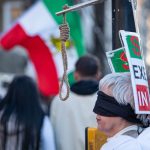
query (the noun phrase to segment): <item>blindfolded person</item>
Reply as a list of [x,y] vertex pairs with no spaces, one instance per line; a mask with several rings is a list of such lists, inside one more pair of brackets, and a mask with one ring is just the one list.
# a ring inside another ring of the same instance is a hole
[[139,115],[135,114],[134,109],[135,109],[134,105],[133,88],[132,90],[131,78],[130,73],[113,73],[107,75],[99,81],[99,90],[97,100],[94,107],[93,111],[97,114],[96,119],[97,119],[98,129],[104,132],[108,137],[107,142],[102,146],[101,150],[143,150],[138,139],[139,133],[139,128],[144,125],[146,125],[146,118],[142,120],[142,119],[144,115]]

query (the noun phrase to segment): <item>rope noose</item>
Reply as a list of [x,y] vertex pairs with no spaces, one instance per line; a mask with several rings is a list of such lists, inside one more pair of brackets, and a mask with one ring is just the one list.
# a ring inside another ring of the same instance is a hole
[[[62,59],[63,63],[64,71],[61,81],[60,85],[59,96],[62,101],[68,100],[67,99],[69,96],[70,91],[70,87],[69,85],[67,73],[68,65],[67,56],[65,43],[69,38],[69,28],[67,23],[66,22],[66,15],[64,12],[63,17],[63,24],[59,26],[60,31],[61,47]],[[63,98],[62,93],[62,89],[65,82],[65,84],[67,89],[66,94]],[[69,7],[65,5],[64,8],[65,9]]]

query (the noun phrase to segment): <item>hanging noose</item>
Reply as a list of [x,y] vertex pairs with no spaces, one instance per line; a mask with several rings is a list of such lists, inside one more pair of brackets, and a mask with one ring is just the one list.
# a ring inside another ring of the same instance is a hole
[[[66,42],[69,38],[69,28],[67,23],[66,22],[66,15],[64,12],[63,17],[63,24],[59,26],[60,32],[61,46],[61,50],[62,56],[63,66],[64,72],[61,80],[59,94],[60,99],[64,101],[69,97],[70,90],[70,86],[69,85],[67,73],[68,65],[67,57],[66,48],[65,44]],[[66,86],[66,90],[67,88],[66,94],[63,98],[62,94],[62,90],[64,83]],[[65,4],[64,9],[66,9],[69,7],[66,5]]]

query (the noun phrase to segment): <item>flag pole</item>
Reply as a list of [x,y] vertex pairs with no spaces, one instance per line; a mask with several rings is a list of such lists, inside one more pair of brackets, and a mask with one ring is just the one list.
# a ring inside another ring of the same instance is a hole
[[133,11],[131,3],[131,0],[112,0],[112,49],[116,49],[121,47],[122,46],[120,42],[120,40],[118,34],[119,30],[123,30],[132,32],[136,32],[135,22],[134,20]]
[[137,11],[137,0],[130,0],[131,2],[132,7],[133,11],[133,15],[135,24],[136,31],[139,35],[139,28],[138,24]]
[[103,2],[105,0],[92,0],[78,4],[74,5],[75,6],[70,6],[70,7],[66,9],[56,13],[57,16],[61,15],[68,12],[76,11],[84,7],[90,6],[96,4]]

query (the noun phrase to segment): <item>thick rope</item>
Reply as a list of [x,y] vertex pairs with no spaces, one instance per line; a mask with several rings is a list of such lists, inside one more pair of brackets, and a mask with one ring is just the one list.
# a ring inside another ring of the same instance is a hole
[[[67,73],[68,65],[66,49],[65,43],[69,38],[69,28],[67,23],[66,25],[66,21],[65,14],[64,15],[64,24],[63,24],[59,26],[60,32],[60,38],[62,42],[61,45],[61,50],[63,63],[64,71],[61,81],[60,86],[59,96],[62,101],[68,100],[67,99],[69,96],[70,91],[70,87],[69,85]],[[66,90],[66,94],[63,98],[62,94],[62,90],[64,83],[65,83],[67,91]]]

